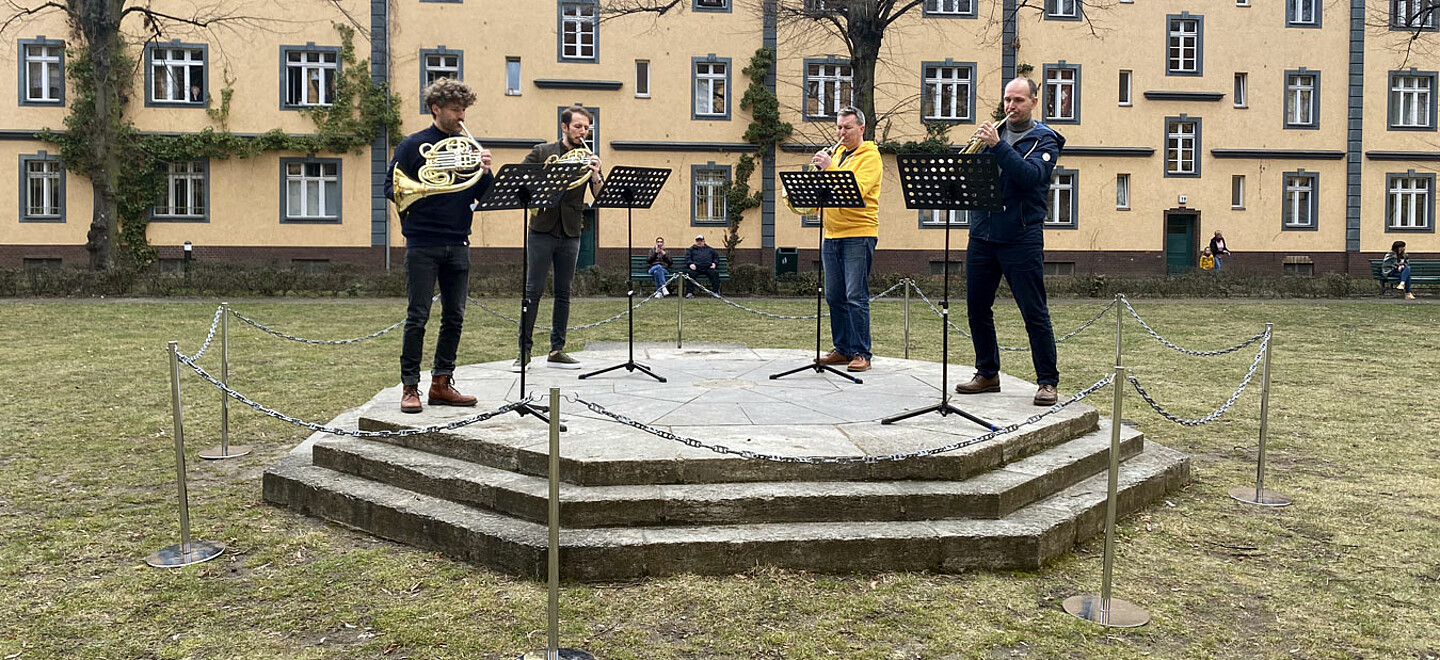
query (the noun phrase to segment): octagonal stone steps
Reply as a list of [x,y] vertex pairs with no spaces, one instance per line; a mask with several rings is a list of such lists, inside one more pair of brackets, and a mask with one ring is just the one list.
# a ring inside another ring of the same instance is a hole
[[[953,480],[924,480],[691,483],[601,486],[561,484],[561,515],[563,527],[595,527],[845,521],[889,521],[970,518],[998,519],[1107,468],[1111,430],[1107,420],[1097,430],[966,479],[963,473]],[[314,444],[313,465],[404,488],[410,491],[534,522],[546,522],[548,483],[545,478],[482,465],[418,449],[353,438],[333,438]],[[1138,430],[1122,427],[1121,456],[1125,460],[1143,451],[1144,439]]]

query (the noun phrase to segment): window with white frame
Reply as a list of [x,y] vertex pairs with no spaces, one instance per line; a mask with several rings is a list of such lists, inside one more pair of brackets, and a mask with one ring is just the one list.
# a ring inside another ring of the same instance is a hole
[[711,163],[704,166],[692,165],[692,225],[723,225],[728,222],[724,189],[729,176],[729,168]]
[[206,90],[206,55],[204,46],[184,45],[176,44],[152,44],[147,48],[149,88],[147,102],[154,104],[180,104],[195,105],[204,103]]
[[1433,230],[1431,217],[1433,213],[1435,174],[1418,175],[1412,170],[1404,174],[1387,174],[1387,215],[1386,226],[1387,230]]
[[36,155],[20,155],[23,196],[21,222],[64,222],[64,168],[58,156],[41,151]]
[[340,163],[339,159],[282,159],[282,174],[285,193],[283,200],[283,222],[339,222],[341,217],[341,196]]
[[1407,29],[1435,30],[1440,22],[1440,0],[1391,0],[1391,10],[1390,25],[1392,29]]
[[651,96],[650,73],[650,60],[635,60],[635,97],[648,98]]
[[1048,197],[1049,206],[1047,215],[1044,223],[1045,227],[1059,227],[1072,228],[1076,226],[1076,188],[1078,176],[1077,171],[1056,167],[1053,171]]
[[729,59],[716,59],[712,57],[705,59],[695,59],[694,66],[693,114],[695,118],[716,119],[728,118],[729,114],[728,98]]
[[843,10],[843,2],[846,0],[803,0],[804,12],[815,14],[827,14],[838,13]]
[[1318,174],[1302,170],[1284,173],[1284,192],[1282,216],[1282,228],[1287,230],[1306,229],[1315,229],[1318,210]]
[[443,46],[439,51],[423,51],[423,69],[422,88],[440,78],[449,78],[455,80],[463,80],[461,65],[461,52],[444,50]]
[[972,119],[974,65],[932,64],[922,64],[923,78],[922,97],[921,101],[923,118],[928,121],[968,121]]
[[1437,72],[1418,72],[1412,69],[1407,72],[1390,72],[1389,114],[1389,128],[1394,129],[1407,129],[1434,130],[1436,126],[1436,97],[1434,91],[1436,86]]
[[923,14],[927,16],[975,16],[974,0],[926,0],[925,2]]
[[1237,72],[1234,74],[1233,101],[1233,106],[1237,108],[1244,108],[1248,107],[1248,73],[1244,72]]
[[1321,22],[1321,13],[1320,0],[1286,0],[1286,21],[1287,27],[1319,27]]
[[1246,177],[1243,175],[1232,175],[1231,190],[1231,208],[1237,210],[1241,210],[1245,208],[1245,183]]
[[694,0],[694,9],[701,11],[726,11],[730,10],[730,0]]
[[1199,150],[1199,120],[1182,116],[1178,118],[1166,118],[1166,176],[1199,176],[1198,154]]
[[163,200],[154,207],[153,220],[170,221],[203,220],[207,218],[207,192],[208,168],[204,161],[167,162],[166,191]]
[[64,104],[64,42],[41,39],[20,41],[21,90],[20,105],[49,105]]
[[560,0],[560,61],[598,61],[598,3],[592,0],[573,1],[569,0]]
[[1168,17],[1167,75],[1200,75],[1202,71],[1203,21],[1201,17],[1183,13],[1179,15],[1172,15]]
[[1302,70],[1296,71],[1287,71],[1285,77],[1285,128],[1318,128],[1318,107],[1319,73]]
[[1130,174],[1126,173],[1121,173],[1116,175],[1116,210],[1130,210],[1131,202]]
[[1051,19],[1080,19],[1080,0],[1046,0],[1046,4],[1045,17]]
[[1079,120],[1080,103],[1079,99],[1080,71],[1078,66],[1068,65],[1062,62],[1057,65],[1044,65],[1044,117],[1047,121],[1060,122],[1074,122]]
[[1118,82],[1118,101],[1120,106],[1131,106],[1133,97],[1133,74],[1131,70],[1123,69],[1119,71]]
[[339,48],[282,47],[282,60],[285,64],[284,97],[284,106],[288,108],[298,108],[333,105],[335,98],[336,75],[339,67]]
[[806,62],[806,85],[805,114],[807,118],[834,118],[839,110],[853,103],[853,77],[852,68],[849,63],[832,62]]
[[970,224],[969,211],[956,210],[926,209],[919,211],[919,221],[921,227],[968,227]]
[[516,56],[508,56],[506,59],[506,95],[513,96],[521,95],[522,91],[521,84],[521,58]]

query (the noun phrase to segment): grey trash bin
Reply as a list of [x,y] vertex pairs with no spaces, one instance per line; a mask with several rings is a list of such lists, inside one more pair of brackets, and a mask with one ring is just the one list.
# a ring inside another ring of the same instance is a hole
[[774,263],[776,280],[788,277],[795,277],[798,271],[798,248],[794,247],[776,247],[775,252]]

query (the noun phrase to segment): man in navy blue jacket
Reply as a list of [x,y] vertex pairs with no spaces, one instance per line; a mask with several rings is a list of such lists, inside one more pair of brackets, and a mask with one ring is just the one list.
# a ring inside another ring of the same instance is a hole
[[[400,213],[401,230],[406,240],[406,267],[408,302],[400,361],[402,389],[401,412],[418,413],[422,410],[418,386],[425,330],[437,281],[441,293],[442,314],[435,352],[428,401],[431,405],[474,406],[477,398],[460,393],[454,386],[453,375],[468,294],[469,252],[468,238],[473,221],[472,203],[479,200],[491,184],[490,151],[481,149],[478,160],[482,171],[478,182],[466,189],[424,196]],[[421,149],[465,133],[463,126],[466,109],[476,101],[476,94],[462,82],[442,77],[423,89],[424,100],[433,117],[433,125],[408,137],[398,146],[384,185],[386,197],[394,201],[394,173],[398,171],[413,180],[420,181],[418,171],[426,162]]]
[[1058,372],[1055,343],[1043,280],[1043,226],[1047,213],[1047,198],[1052,172],[1064,147],[1065,138],[1031,116],[1038,99],[1038,85],[1026,78],[1016,78],[1005,86],[1003,102],[1007,117],[1000,127],[986,121],[976,132],[999,165],[1003,204],[1001,211],[972,211],[966,260],[967,288],[966,304],[976,357],[976,372],[970,381],[956,386],[956,393],[971,394],[1000,391],[1000,355],[994,323],[993,305],[1002,275],[1009,284],[1026,326],[1038,388],[1033,400],[1034,405],[1049,406],[1057,402]]

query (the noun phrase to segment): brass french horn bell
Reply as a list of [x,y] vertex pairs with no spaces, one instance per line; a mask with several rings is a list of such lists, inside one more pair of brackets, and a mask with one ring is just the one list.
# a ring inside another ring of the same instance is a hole
[[460,126],[465,136],[450,136],[436,143],[421,145],[420,152],[425,161],[417,172],[418,181],[408,176],[397,165],[392,172],[394,196],[397,211],[403,213],[416,202],[426,197],[465,190],[478,183],[483,174],[481,155],[483,148],[473,137],[461,121]]

